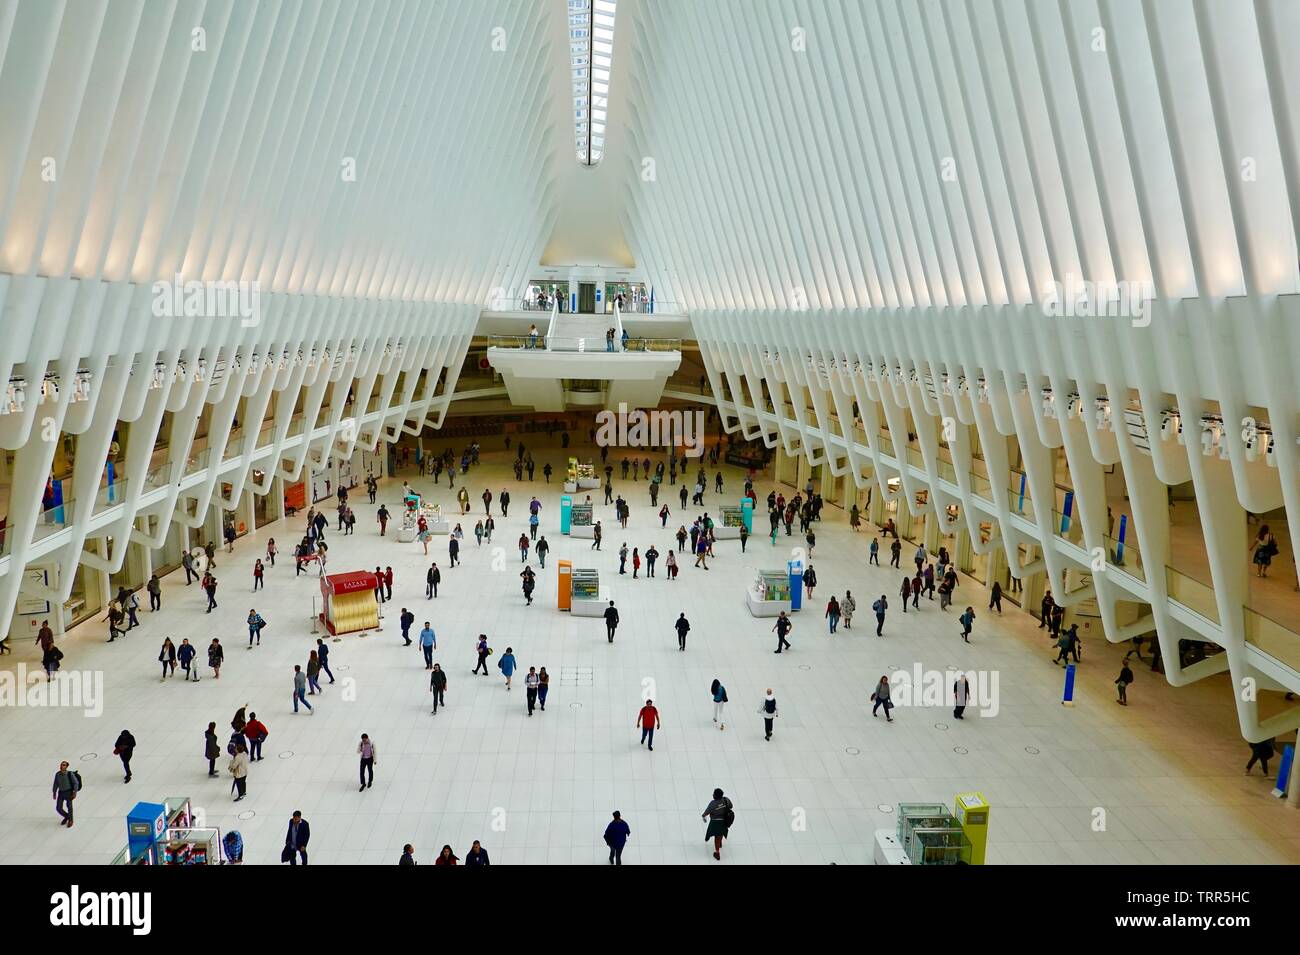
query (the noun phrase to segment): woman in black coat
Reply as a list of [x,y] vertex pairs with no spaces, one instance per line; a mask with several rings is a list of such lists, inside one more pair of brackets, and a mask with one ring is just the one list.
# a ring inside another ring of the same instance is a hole
[[219,775],[215,769],[215,760],[220,754],[220,749],[216,732],[216,722],[210,722],[205,733],[205,745],[204,756],[209,762],[208,776],[213,777]]
[[119,756],[125,772],[124,783],[129,783],[132,777],[130,763],[136,743],[135,739],[129,731],[124,729],[117,738],[114,749],[114,754]]

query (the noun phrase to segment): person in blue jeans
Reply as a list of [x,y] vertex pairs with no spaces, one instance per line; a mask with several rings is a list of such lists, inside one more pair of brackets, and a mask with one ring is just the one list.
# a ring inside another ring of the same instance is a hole
[[426,621],[424,627],[421,631],[419,637],[420,643],[426,663],[426,669],[431,670],[433,665],[433,661],[432,657],[433,651],[436,647],[436,636],[434,631],[431,626],[430,622]]
[[657,708],[653,706],[652,700],[647,699],[645,705],[639,712],[637,724],[642,729],[641,744],[643,745],[649,742],[649,750],[653,752],[653,738],[655,730],[661,725]]
[[321,669],[329,678],[329,682],[332,684],[336,682],[328,663],[329,647],[324,643],[323,639],[318,638],[317,643],[318,653]]
[[294,712],[298,713],[300,701],[309,711],[314,712],[313,708],[306,698],[306,688],[307,684],[306,675],[303,673],[300,665],[294,665],[294,689],[293,704]]
[[609,864],[614,865],[621,865],[621,855],[627,840],[630,836],[630,826],[622,819],[619,811],[614,811],[612,821],[608,824],[604,834],[604,840],[610,849]]
[[509,691],[511,689],[512,677],[517,665],[511,647],[507,647],[506,651],[499,661],[498,666],[506,680],[506,686]]

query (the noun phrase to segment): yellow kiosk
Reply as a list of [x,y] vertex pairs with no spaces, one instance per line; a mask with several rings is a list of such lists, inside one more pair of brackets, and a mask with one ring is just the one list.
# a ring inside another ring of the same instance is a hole
[[988,825],[990,806],[980,792],[958,793],[954,798],[955,815],[972,847],[970,864],[975,865],[985,864]]

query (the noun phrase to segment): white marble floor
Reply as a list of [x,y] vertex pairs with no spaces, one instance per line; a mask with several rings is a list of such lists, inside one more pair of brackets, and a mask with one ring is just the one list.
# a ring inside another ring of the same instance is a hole
[[[307,662],[315,575],[294,578],[291,561],[270,570],[265,592],[251,596],[251,565],[271,534],[286,548],[301,532],[273,524],[218,558],[220,608],[208,617],[200,591],[175,573],[164,580],[163,608],[125,639],[108,646],[103,623],[87,623],[64,639],[65,669],[103,671],[106,699],[102,718],[60,708],[0,708],[0,862],[104,864],[125,844],[124,814],[136,801],[190,794],[212,824],[244,834],[247,863],[277,863],[288,814],[300,808],[312,824],[312,864],[395,863],[406,841],[425,864],[445,842],[462,855],[479,838],[497,863],[603,863],[602,832],[613,808],[632,826],[626,863],[712,863],[699,816],[716,785],[735,799],[737,818],[723,864],[869,862],[874,829],[893,825],[898,802],[950,802],[957,791],[983,790],[992,805],[990,863],[1279,863],[1300,861],[1300,816],[1269,796],[1270,782],[1242,774],[1249,750],[1238,734],[1228,689],[1219,681],[1176,690],[1141,666],[1126,709],[1112,700],[1121,649],[1089,640],[1073,709],[1060,705],[1062,674],[1034,620],[1013,610],[992,618],[974,581],[963,579],[957,610],[972,602],[979,614],[970,646],[958,640],[956,615],[926,601],[920,613],[890,612],[885,639],[876,639],[868,607],[878,593],[897,593],[898,572],[867,567],[868,533],[853,534],[837,509],[818,528],[816,597],[796,619],[792,651],[774,660],[771,622],[750,617],[743,594],[756,569],[782,566],[798,536],[770,545],[761,528],[743,556],[737,542],[721,542],[708,573],[684,563],[679,581],[617,577],[618,545],[669,547],[641,482],[615,481],[634,506],[626,534],[615,527],[611,508],[597,508],[608,529],[603,553],[558,534],[559,485],[541,483],[540,463],[563,459],[557,446],[538,450],[538,482],[517,484],[498,449],[467,480],[478,513],[482,489],[509,487],[514,501],[491,546],[466,545],[459,569],[446,567],[446,538],[435,538],[429,553],[445,571],[440,597],[425,600],[422,546],[380,536],[364,494],[353,495],[359,528],[352,539],[329,534],[332,572],[392,564],[397,580],[384,631],[331,644],[336,685],[328,687],[313,716],[291,712],[292,665]],[[947,707],[897,707],[893,725],[871,717],[868,697],[880,674],[916,666],[997,671],[1000,694],[997,716],[956,721]],[[246,702],[270,728],[265,760],[252,766],[248,800],[232,805],[228,778],[207,778],[202,730],[215,720],[223,746],[234,710]],[[599,568],[623,614],[617,642],[608,644],[601,620],[575,619],[555,609],[555,559]],[[545,665],[552,676],[548,710],[527,718],[521,673],[509,693],[499,675],[471,676],[477,633],[487,633],[498,656],[510,644],[523,668]],[[156,653],[165,635],[204,645],[216,634],[228,648],[222,679],[160,683]],[[403,647],[395,621],[402,605],[434,623],[449,684],[446,709],[433,716],[419,649]],[[520,596],[516,539],[526,523],[529,492],[538,493],[551,554],[531,608]],[[49,793],[52,774],[64,757],[86,778],[73,831],[60,828]],[[826,598],[848,587],[860,604],[853,629],[829,636],[822,615]],[[639,746],[634,720],[648,684],[664,719],[653,754]],[[361,732],[368,732],[380,751],[374,788],[358,793],[356,747]],[[133,782],[124,786],[111,747],[123,727],[138,739]],[[765,743],[757,707],[766,687],[774,687],[781,711],[773,741]],[[731,698],[725,732],[714,725],[708,685],[717,676]],[[244,618],[252,605],[270,622],[261,648],[247,651]],[[688,652],[679,653],[672,623],[683,609],[692,623]],[[20,646],[0,666],[37,665],[34,648]],[[379,496],[395,512],[401,481],[393,480]],[[740,472],[728,468],[727,502],[740,496]],[[434,497],[452,508],[446,481]]]

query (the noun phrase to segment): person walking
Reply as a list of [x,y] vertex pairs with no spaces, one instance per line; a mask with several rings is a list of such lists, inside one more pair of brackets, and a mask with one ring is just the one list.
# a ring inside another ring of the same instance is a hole
[[450,567],[453,568],[457,566],[459,562],[459,543],[454,535],[449,538],[449,542],[448,546]]
[[419,635],[419,641],[424,657],[426,665],[426,670],[432,669],[433,665],[432,655],[436,647],[436,635],[429,621],[426,621],[424,626]]
[[963,628],[961,634],[963,640],[968,643],[975,617],[972,607],[968,606],[964,614],[959,617],[959,621]]
[[970,687],[969,682],[965,674],[960,674],[954,684],[954,719],[964,719],[964,710],[970,697]]
[[712,839],[714,847],[713,858],[720,861],[722,844],[735,820],[734,805],[721,788],[715,788],[712,799],[700,817],[708,821],[705,837],[706,844]]
[[535,580],[536,576],[531,567],[526,566],[520,575],[522,582],[522,591],[526,601],[526,605],[531,605],[532,601],[532,596],[535,586]]
[[641,557],[638,548],[633,548],[632,555],[633,579],[637,579],[639,576],[639,570],[641,566]]
[[186,586],[189,586],[193,580],[200,580],[200,575],[194,570],[194,556],[187,550],[182,555],[181,562],[186,574]]
[[879,548],[879,539],[873,538],[870,544],[869,551],[869,564],[879,566],[878,556]]
[[549,676],[545,667],[541,667],[538,676],[538,701],[540,710],[544,712],[547,696],[549,689]]
[[183,638],[181,646],[177,649],[177,657],[184,674],[184,680],[188,682],[192,678],[197,682],[200,678],[197,665],[193,663],[198,651],[190,644],[187,638]]
[[995,610],[1000,616],[1002,613],[1002,608],[1001,604],[1003,592],[1000,582],[995,581],[992,586],[989,607],[990,610]]
[[437,596],[438,587],[441,581],[441,574],[437,564],[433,562],[426,574],[426,599],[435,599]]
[[1275,745],[1275,739],[1271,738],[1259,742],[1249,743],[1252,755],[1246,766],[1246,772],[1248,776],[1256,762],[1260,762],[1264,776],[1269,776],[1268,761],[1273,758],[1276,752]]
[[55,802],[56,812],[61,818],[60,825],[70,828],[74,825],[74,801],[82,786],[82,781],[79,772],[70,769],[70,762],[62,761],[53,779],[52,788],[52,797]]
[[829,622],[829,631],[832,636],[835,633],[841,617],[841,607],[836,597],[833,594],[827,605],[825,613],[825,617]]
[[675,622],[674,627],[677,633],[679,645],[679,651],[685,652],[686,644],[687,634],[690,630],[690,624],[685,615],[682,611]]
[[480,634],[476,644],[477,660],[476,666],[472,672],[478,675],[480,666],[482,669],[482,675],[488,675],[488,670],[486,664],[487,658],[492,652],[488,644],[485,634]]
[[385,506],[381,504],[377,511],[377,521],[380,527],[380,532],[381,536],[386,536],[386,527],[390,517],[390,513]]
[[526,697],[527,714],[530,718],[533,715],[537,700],[539,681],[539,677],[534,666],[530,666],[528,672],[525,677]]
[[665,561],[669,580],[673,581],[677,578],[678,566],[674,551],[670,548],[667,554]]
[[220,679],[220,670],[224,660],[224,651],[218,639],[214,638],[208,648],[208,666],[214,670],[215,678]]
[[706,559],[710,544],[707,535],[701,533],[698,538],[695,545],[696,558],[695,567],[703,566],[706,571],[709,570]]
[[329,666],[329,659],[330,647],[319,637],[316,642],[317,644],[317,654],[319,659],[321,671],[325,673],[332,685],[336,681]]
[[366,733],[362,733],[357,751],[360,759],[359,769],[360,785],[359,792],[373,787],[374,770],[377,760],[377,750],[375,745]]
[[772,737],[774,721],[778,715],[777,703],[772,689],[768,687],[765,697],[761,702],[758,711],[764,720],[765,732],[765,740],[769,741]]
[[591,548],[600,551],[603,534],[602,525],[600,521],[597,521],[593,527],[593,543]]
[[160,682],[165,681],[168,677],[174,674],[176,668],[177,654],[175,646],[170,638],[165,638],[162,645],[158,659],[162,665],[162,677]]
[[1252,560],[1256,568],[1258,577],[1265,577],[1273,559],[1280,551],[1275,537],[1271,532],[1268,524],[1262,524],[1251,546]]
[[249,637],[248,648],[253,648],[255,639],[257,645],[260,646],[260,633],[267,623],[255,609],[250,609],[249,613],[246,619]]
[[1118,697],[1117,702],[1121,705],[1127,705],[1127,689],[1134,679],[1134,675],[1128,664],[1127,659],[1122,664],[1120,673],[1116,680],[1114,681],[1118,691]]
[[409,636],[410,627],[415,623],[415,616],[407,608],[403,607],[399,616],[399,625],[402,639],[404,640],[404,646],[409,646],[412,642]]
[[877,636],[882,638],[886,614],[888,607],[886,594],[882,594],[878,600],[874,602],[872,608],[877,620]]
[[856,608],[856,601],[852,596],[851,592],[846,590],[845,596],[840,603],[843,623],[846,629],[851,629],[851,622],[852,616]]
[[608,642],[612,644],[614,640],[615,632],[619,623],[619,614],[612,599],[603,614],[607,630]]
[[883,705],[888,722],[892,722],[891,712],[893,705],[890,696],[890,686],[887,676],[882,676],[870,698],[873,703],[872,716],[875,717],[879,708]]
[[546,557],[549,552],[549,545],[544,535],[538,540],[535,548],[535,552],[538,558],[540,567],[544,569]]
[[292,815],[288,825],[284,849],[281,856],[281,862],[296,866],[299,856],[304,866],[308,865],[308,857],[307,848],[310,837],[310,827],[308,822],[303,816],[301,811],[295,810]]
[[249,762],[249,755],[245,743],[241,740],[237,745],[228,765],[228,769],[232,776],[232,788],[237,794],[234,802],[242,801],[246,795],[246,791]]
[[792,624],[785,611],[780,611],[774,626],[772,630],[778,634],[778,646],[775,653],[780,654],[783,649],[791,649],[791,645],[786,638],[789,633],[792,629]]
[[113,753],[120,758],[125,773],[123,783],[129,783],[132,778],[130,763],[137,742],[130,731],[123,729],[116,740]]
[[635,726],[639,726],[642,730],[641,737],[641,744],[645,745],[649,741],[649,750],[653,752],[653,739],[655,730],[661,727],[661,723],[658,711],[651,700],[647,698],[645,706],[640,709]]
[[433,705],[432,714],[436,714],[440,705],[445,707],[445,693],[447,686],[447,674],[441,669],[440,664],[433,664],[430,680],[430,691],[433,697]]
[[205,590],[208,600],[208,605],[205,612],[209,613],[218,607],[215,599],[215,595],[218,587],[218,582],[214,575],[207,573],[204,579],[203,589]]
[[465,866],[486,866],[490,865],[490,860],[487,852],[481,845],[480,840],[474,840],[464,862]]
[[902,582],[900,593],[903,611],[906,615],[908,602],[911,597],[911,579],[904,575]]
[[613,811],[612,820],[607,826],[603,838],[610,850],[609,865],[621,865],[621,855],[631,833],[627,822],[623,820],[619,811]]
[[415,866],[417,863],[414,857],[414,847],[410,844],[404,844],[403,851],[399,859],[398,866]]
[[507,691],[512,689],[512,676],[517,666],[511,647],[508,646],[506,652],[500,659],[497,666],[505,678]]
[[716,678],[712,681],[710,692],[714,707],[713,721],[719,724],[719,730],[725,730],[724,706],[728,701],[725,686]]
[[316,650],[309,651],[309,658],[307,663],[306,674],[309,687],[309,695],[315,695],[323,692],[320,686],[319,677],[321,666],[319,654]]
[[314,713],[314,709],[306,698],[307,678],[299,665],[295,665],[293,681],[293,710],[296,714],[299,709],[299,702],[306,706],[308,711]]
[[161,584],[158,576],[155,572],[149,579],[146,585],[146,589],[149,596],[151,612],[158,611],[161,607]]
[[621,575],[625,574],[625,570],[628,554],[628,548],[625,541],[618,552],[619,562],[619,569],[618,573]]
[[900,568],[900,563],[902,544],[896,536],[891,544],[891,557],[890,566],[896,568]]
[[217,734],[215,722],[210,722],[204,734],[204,757],[209,761],[208,777],[216,777],[218,773],[215,768],[215,761],[220,755],[221,751]]

